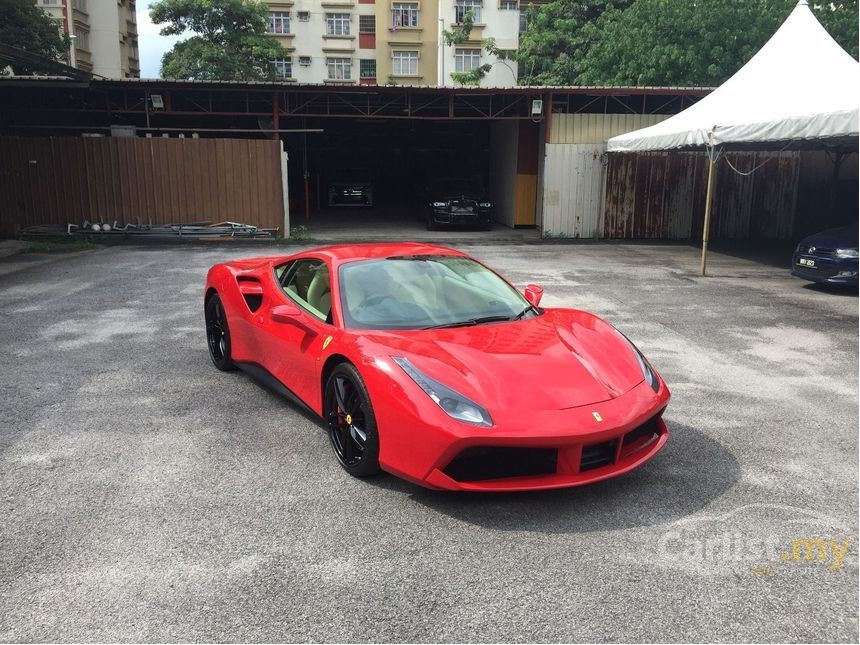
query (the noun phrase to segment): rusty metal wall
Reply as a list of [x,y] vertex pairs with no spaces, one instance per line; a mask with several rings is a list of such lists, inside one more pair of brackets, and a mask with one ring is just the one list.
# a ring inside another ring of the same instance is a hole
[[[609,154],[607,173],[603,238],[641,238],[684,239],[701,237],[707,175],[707,156],[699,152],[656,152],[640,154]],[[763,163],[752,175],[743,176],[733,171],[724,158],[717,164],[716,189],[713,206],[711,237],[715,239],[787,239],[793,236],[801,152],[729,152],[726,157],[738,170],[748,171]]]
[[825,229],[857,222],[860,205],[858,198],[858,152],[854,152],[838,155],[831,152],[819,151],[804,151],[801,155],[801,166],[799,175],[798,196],[795,221],[795,238],[800,239],[808,235]]
[[58,137],[42,138],[0,137],[0,234],[11,235],[25,227],[44,224],[79,223],[83,220],[149,224],[162,224],[210,220],[214,222],[229,220],[270,228],[283,227],[284,215],[280,142],[274,140],[145,138],[92,138]]

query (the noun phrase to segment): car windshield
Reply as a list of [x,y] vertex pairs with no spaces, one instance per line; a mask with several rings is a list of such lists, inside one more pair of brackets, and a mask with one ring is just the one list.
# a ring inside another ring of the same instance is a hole
[[475,197],[483,192],[477,182],[466,179],[450,179],[446,180],[441,180],[435,183],[431,187],[431,192],[442,196],[449,195],[462,195]]
[[365,183],[369,183],[370,179],[369,175],[366,171],[359,169],[352,170],[348,169],[335,172],[333,181],[336,183],[353,183],[358,184]]
[[490,323],[516,319],[531,311],[529,303],[512,287],[495,273],[471,259],[459,256],[431,255],[417,255],[347,263],[341,266],[339,276],[342,310],[346,326],[350,328],[373,329],[417,329]]

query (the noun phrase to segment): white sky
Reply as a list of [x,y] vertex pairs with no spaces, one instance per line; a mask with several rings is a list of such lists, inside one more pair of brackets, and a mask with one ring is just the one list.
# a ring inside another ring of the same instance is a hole
[[149,6],[153,0],[146,0],[137,2],[137,24],[141,71],[141,78],[160,78],[160,67],[162,55],[167,51],[172,48],[173,44],[182,39],[181,37],[172,36],[168,37],[159,35],[160,26],[153,25],[149,17]]

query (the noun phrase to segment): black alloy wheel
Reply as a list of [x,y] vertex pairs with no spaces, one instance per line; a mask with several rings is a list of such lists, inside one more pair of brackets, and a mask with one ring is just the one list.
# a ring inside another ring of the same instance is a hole
[[205,306],[205,315],[207,342],[211,359],[216,368],[222,371],[231,371],[237,369],[231,358],[231,349],[229,329],[224,308],[219,296],[215,294],[208,299]]
[[367,390],[357,369],[349,363],[342,363],[333,370],[327,381],[325,393],[325,409],[327,413],[329,436],[335,455],[343,468],[353,476],[362,477],[376,474],[381,471],[378,462],[379,442],[375,418]]

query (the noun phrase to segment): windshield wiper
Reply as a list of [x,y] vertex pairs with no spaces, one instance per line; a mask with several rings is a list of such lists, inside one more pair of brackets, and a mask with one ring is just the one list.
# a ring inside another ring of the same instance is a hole
[[496,322],[509,321],[512,319],[508,316],[500,315],[493,315],[495,316],[490,316],[474,318],[461,321],[430,326],[423,328],[424,329],[437,329],[470,326],[474,326],[485,323]]
[[536,307],[530,304],[518,314],[514,316],[512,320],[519,320],[523,318],[529,311],[533,311],[535,314],[539,314],[540,312]]

